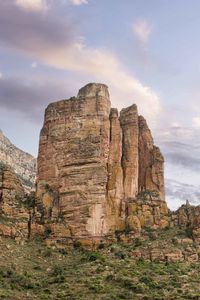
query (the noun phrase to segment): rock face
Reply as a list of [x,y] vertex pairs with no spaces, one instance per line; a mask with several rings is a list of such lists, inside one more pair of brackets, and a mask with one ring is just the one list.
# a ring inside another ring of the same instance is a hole
[[200,205],[196,206],[190,205],[188,201],[187,200],[186,204],[181,206],[176,212],[172,213],[171,220],[172,226],[185,226],[188,228],[189,232],[189,233],[197,243],[200,243]]
[[122,151],[123,149],[122,156],[123,180],[124,196],[126,202],[128,199],[136,196],[138,192],[138,181],[139,159],[138,154],[139,156],[138,149],[138,114],[136,104],[122,110],[120,114],[120,123],[122,128],[123,138]]
[[[146,191],[156,192],[160,196],[153,200],[164,203],[164,183],[163,158],[158,148],[154,146],[151,134],[143,117],[139,117],[136,104],[124,109],[118,114],[117,109],[110,108],[110,101],[107,85],[91,83],[80,89],[78,96],[50,104],[46,109],[44,123],[40,136],[38,161],[37,198],[38,218],[45,223],[50,222],[57,224],[62,221],[72,236],[103,236],[118,230],[123,230],[127,225],[127,220],[130,216],[129,202],[138,197],[138,193]],[[156,223],[153,219],[152,226]]]
[[30,216],[28,209],[24,208],[23,202],[25,198],[25,194],[24,189],[20,180],[10,167],[6,166],[0,166],[0,235],[16,238],[16,239],[21,238],[28,238],[28,224]]
[[0,169],[0,196],[1,200],[0,204],[1,210],[4,215],[15,215],[16,203],[15,201],[17,201],[17,197],[23,197],[24,195],[24,190],[21,182],[19,179],[13,172],[10,168],[6,166],[2,166]]
[[35,183],[36,169],[36,160],[34,157],[18,148],[11,143],[8,138],[6,138],[1,130],[0,131],[0,164],[1,162],[4,164],[9,165],[12,169],[13,167],[14,172],[20,176],[23,184],[26,189],[29,190],[34,187]]
[[161,199],[165,199],[164,190],[164,159],[158,147],[154,145],[152,136],[145,119],[141,116],[139,116],[139,178],[139,184],[138,182],[140,192],[147,190],[153,190],[158,191]]

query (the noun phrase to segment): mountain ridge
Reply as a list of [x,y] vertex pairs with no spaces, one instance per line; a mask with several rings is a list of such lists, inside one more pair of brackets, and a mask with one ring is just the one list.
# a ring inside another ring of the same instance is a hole
[[36,175],[36,158],[35,158],[30,154],[24,151],[16,146],[6,137],[1,129],[0,130],[0,162],[9,166],[13,169],[16,174],[20,177],[25,188],[28,191],[34,187]]

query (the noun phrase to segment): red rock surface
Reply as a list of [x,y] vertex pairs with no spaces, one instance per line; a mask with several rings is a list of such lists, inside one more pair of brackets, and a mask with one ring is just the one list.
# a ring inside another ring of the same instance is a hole
[[[101,236],[119,230],[123,230],[127,224],[128,203],[130,199],[138,197],[138,191],[150,190],[158,192],[160,199],[164,201],[164,183],[163,158],[158,148],[154,146],[152,137],[144,119],[138,116],[137,107],[133,105],[121,111],[119,117],[117,109],[110,109],[110,102],[108,90],[105,85],[92,83],[79,90],[78,96],[50,104],[46,110],[44,124],[40,136],[40,142],[38,159],[37,202],[39,218],[46,222],[58,223],[60,218],[69,229],[72,236]],[[154,226],[154,217],[151,222]],[[137,223],[135,217],[133,223]]]

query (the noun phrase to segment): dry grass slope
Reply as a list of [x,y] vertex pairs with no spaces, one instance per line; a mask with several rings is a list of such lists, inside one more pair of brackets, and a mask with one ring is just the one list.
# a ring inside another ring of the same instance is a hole
[[[79,244],[75,244],[74,249],[70,250],[56,248],[52,249],[48,248],[42,240],[33,240],[28,242],[23,245],[17,245],[15,241],[1,237],[0,242],[0,299],[18,300],[33,299],[47,300],[65,299],[76,300],[105,299],[103,300],[118,299],[144,299],[148,300],[169,299],[200,299],[200,267],[199,263],[186,262],[164,262],[150,261],[142,259],[136,260],[130,255],[135,249],[141,250],[149,245],[153,246],[159,240],[160,246],[167,242],[173,244],[173,236],[178,234],[171,229],[161,231],[155,241],[153,233],[149,232],[146,233],[148,237],[144,240],[135,240],[132,244],[126,245],[120,241],[117,243],[108,245],[100,244],[99,249],[92,251],[82,249]],[[179,230],[179,234],[182,238],[184,235],[184,231]]]

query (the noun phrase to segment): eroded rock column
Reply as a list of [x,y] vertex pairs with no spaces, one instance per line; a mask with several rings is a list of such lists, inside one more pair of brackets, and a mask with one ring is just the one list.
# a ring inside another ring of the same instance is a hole
[[77,97],[50,104],[46,110],[44,125],[41,131],[39,152],[38,159],[38,186],[37,190],[38,202],[38,207],[42,218],[46,221],[50,220],[56,222],[60,219],[65,224],[69,227],[72,236],[82,236],[87,235],[100,236],[106,233],[109,229],[105,218],[107,202],[107,164],[109,152],[110,126],[109,116],[110,112],[110,101],[107,86],[100,84],[89,84],[80,90]]
[[153,139],[150,131],[148,127],[145,119],[141,116],[139,116],[139,174],[138,178],[139,192],[147,190],[152,191],[157,191],[161,199],[163,200],[165,199],[164,190],[164,159],[161,153],[159,148],[154,145]]
[[123,178],[123,172],[121,164],[122,154],[122,131],[118,115],[118,109],[112,108],[110,112],[110,142],[108,164],[108,182],[107,186],[108,212],[108,218],[110,222],[111,228],[115,229],[124,228],[124,216],[125,208],[124,201]]
[[123,146],[122,162],[123,172],[123,180],[124,196],[125,200],[132,198],[136,196],[138,191],[138,163],[139,159],[138,154],[138,114],[136,104],[129,107],[124,109],[123,108],[120,114],[120,123],[122,128],[123,140],[122,142]]

